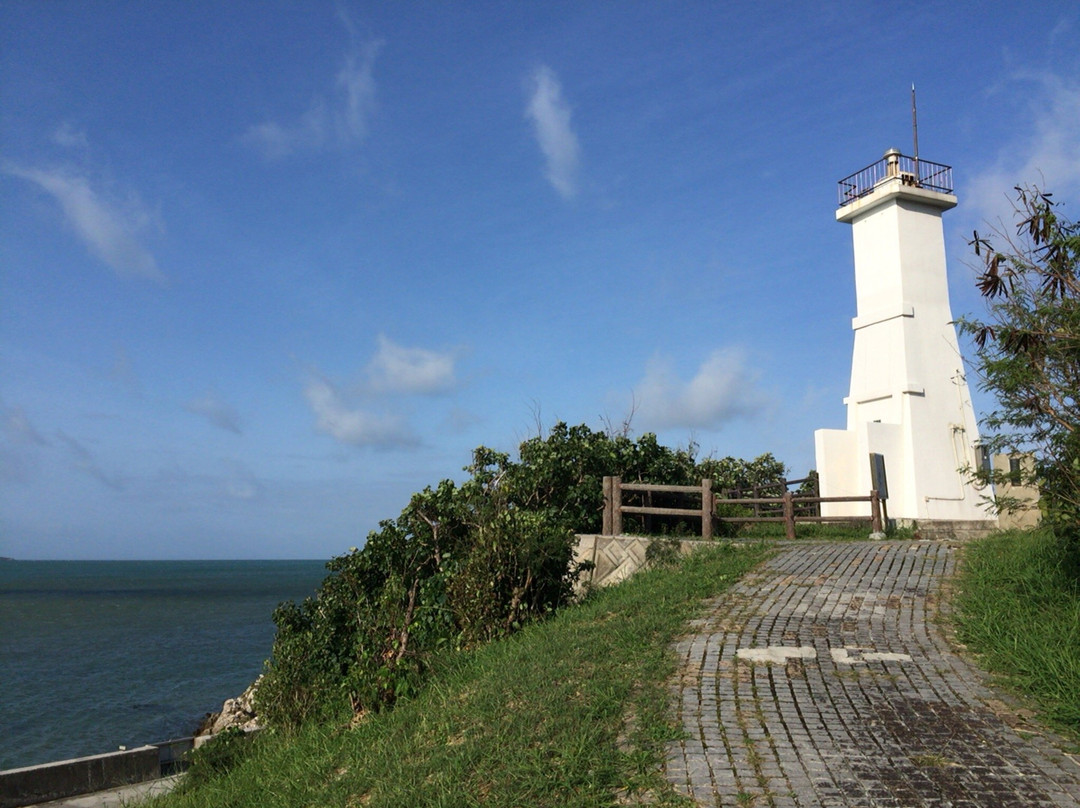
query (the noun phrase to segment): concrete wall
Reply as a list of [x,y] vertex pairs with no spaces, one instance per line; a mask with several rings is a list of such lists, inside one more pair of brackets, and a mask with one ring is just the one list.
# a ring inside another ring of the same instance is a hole
[[[1037,527],[1041,517],[1039,506],[1040,493],[1037,487],[1007,481],[997,485],[997,493],[1004,497],[1013,497],[1021,501],[1021,504],[1015,511],[999,514],[999,522],[1002,529],[1027,529]],[[1014,460],[1020,463],[1023,475],[1031,475],[1034,468],[1034,457],[1028,453],[1013,454],[996,454],[992,459],[992,464],[995,471],[1007,474],[1011,471],[1011,464]]]
[[14,808],[156,779],[161,775],[160,753],[157,746],[149,745],[134,749],[16,769],[0,772],[0,808]]
[[[0,808],[14,808],[109,790],[127,785],[151,781],[181,773],[186,768],[184,754],[212,740],[217,735],[204,735],[197,737],[185,737],[132,749],[15,769],[0,771]],[[246,729],[244,733],[255,734],[259,729]]]
[[[591,561],[596,567],[590,572],[583,575],[579,582],[579,586],[608,586],[624,580],[645,565],[647,548],[653,539],[648,538],[627,536],[613,537],[593,535],[577,535],[578,542],[574,558],[574,562]],[[687,554],[698,546],[715,543],[699,541],[685,540],[680,542],[680,553]]]

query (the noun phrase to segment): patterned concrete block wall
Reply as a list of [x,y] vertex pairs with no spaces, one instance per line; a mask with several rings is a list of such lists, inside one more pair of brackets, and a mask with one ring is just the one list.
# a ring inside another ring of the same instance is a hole
[[[616,537],[593,535],[577,535],[578,542],[575,552],[574,562],[589,561],[596,565],[592,571],[584,574],[579,585],[608,586],[624,580],[645,565],[647,549],[652,540],[648,538],[624,536]],[[686,554],[703,542],[697,541],[680,541],[680,552]]]

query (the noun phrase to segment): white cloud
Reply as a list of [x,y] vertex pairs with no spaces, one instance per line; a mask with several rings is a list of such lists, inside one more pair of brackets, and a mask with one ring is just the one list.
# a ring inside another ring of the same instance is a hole
[[336,388],[323,378],[312,377],[306,382],[304,394],[316,417],[316,429],[343,443],[358,446],[396,447],[413,445],[417,442],[404,420],[398,415],[380,415],[357,408],[349,408]]
[[384,335],[379,335],[377,349],[365,368],[366,378],[361,382],[340,388],[328,380],[314,368],[308,370],[303,392],[316,417],[317,429],[343,443],[359,446],[405,447],[417,444],[418,440],[402,411],[400,404],[403,396],[433,396],[450,392],[458,385],[455,373],[456,353],[452,351],[443,352],[399,345]]
[[1080,189],[1080,83],[1047,73],[1016,73],[1005,86],[1023,93],[1026,109],[1022,112],[1023,136],[1007,144],[996,163],[973,178],[965,192],[965,200],[980,220],[996,224],[1000,220],[1007,222],[1012,219],[1013,186],[1033,183],[1054,193],[1058,199],[1075,195]]
[[32,182],[51,195],[58,201],[69,223],[91,252],[120,276],[144,278],[164,283],[165,279],[152,254],[138,241],[139,234],[154,222],[154,218],[134,194],[123,200],[107,199],[93,188],[86,177],[57,170],[50,171],[10,166],[4,169],[10,174]]
[[274,122],[265,122],[250,127],[241,137],[242,143],[261,152],[266,159],[274,160],[290,155],[300,143],[316,145],[321,142],[321,131],[309,131],[307,127],[294,127],[289,130]]
[[343,100],[343,104],[338,113],[339,136],[344,143],[359,142],[367,135],[368,122],[374,111],[376,89],[373,74],[374,61],[379,49],[379,43],[368,43],[356,53],[348,56],[343,67],[337,77],[337,85]]
[[636,389],[636,418],[648,428],[660,429],[674,427],[715,429],[736,418],[752,414],[763,406],[764,398],[757,388],[755,379],[745,366],[745,357],[742,351],[734,349],[721,349],[716,351],[702,364],[693,378],[686,383],[678,377],[668,360],[657,357],[648,363],[644,377]]
[[237,434],[241,434],[240,419],[238,413],[217,394],[213,391],[207,391],[203,396],[192,400],[184,404],[184,409],[191,413],[202,416],[211,424],[222,429]]
[[373,68],[381,43],[371,42],[355,49],[345,57],[344,64],[336,76],[334,90],[329,99],[319,96],[314,99],[308,109],[295,121],[284,123],[268,121],[250,127],[241,137],[241,142],[262,153],[266,159],[273,160],[285,157],[297,152],[317,150],[332,145],[347,147],[360,143],[367,135],[369,121],[374,112],[376,91]]
[[555,189],[565,198],[572,198],[576,193],[580,150],[577,138],[571,127],[571,111],[562,96],[561,86],[555,73],[548,66],[539,66],[530,77],[530,95],[525,114],[534,124],[536,137],[547,164],[546,176]]
[[444,392],[452,389],[456,382],[454,373],[455,355],[447,351],[442,353],[421,348],[410,348],[398,345],[381,334],[378,338],[378,350],[368,366],[372,387],[377,392],[427,394]]
[[85,132],[73,128],[70,123],[65,122],[53,133],[52,138],[54,143],[65,148],[75,148],[86,150],[89,148],[89,143]]

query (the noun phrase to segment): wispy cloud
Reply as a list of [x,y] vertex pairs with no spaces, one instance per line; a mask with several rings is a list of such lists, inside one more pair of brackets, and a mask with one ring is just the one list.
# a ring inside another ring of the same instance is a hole
[[1080,83],[1047,73],[1016,72],[998,93],[1014,91],[1023,93],[1025,104],[1023,135],[1007,145],[995,164],[973,177],[965,192],[965,200],[980,220],[996,223],[999,219],[1007,221],[1011,220],[1013,187],[1019,184],[1036,184],[1055,193],[1056,197],[1075,196],[1080,190]]
[[541,65],[530,76],[528,91],[529,97],[525,114],[533,123],[537,140],[546,162],[546,176],[554,188],[565,198],[569,199],[576,194],[580,149],[577,137],[571,126],[571,109],[562,96],[562,89],[557,77],[551,68]]
[[0,400],[0,481],[24,483],[29,480],[34,461],[35,449],[50,445],[34,426],[21,407],[7,405]]
[[258,151],[268,160],[280,159],[297,152],[312,151],[330,146],[349,147],[361,143],[368,133],[369,122],[376,106],[376,83],[374,77],[374,64],[381,46],[381,42],[369,42],[358,46],[345,56],[343,66],[336,75],[332,93],[315,97],[307,110],[296,119],[287,122],[267,121],[250,127],[240,138],[244,144]]
[[359,447],[401,447],[415,445],[417,440],[400,414],[382,415],[347,403],[338,389],[326,379],[312,375],[305,384],[304,395],[316,417],[316,428],[340,442]]
[[92,254],[121,276],[143,278],[163,283],[165,278],[154,257],[140,242],[139,235],[155,224],[155,218],[136,195],[131,193],[124,199],[109,197],[94,187],[86,175],[59,170],[47,170],[8,165],[3,169],[10,174],[33,183],[54,197],[61,207],[67,221]]
[[648,363],[644,377],[635,390],[636,416],[645,427],[657,429],[679,427],[715,429],[734,419],[752,414],[763,406],[765,398],[758,389],[754,375],[747,368],[743,351],[735,349],[721,349],[716,351],[701,365],[692,379],[684,381],[678,377],[669,360],[657,356]]
[[305,372],[304,395],[316,418],[316,428],[340,442],[354,446],[405,447],[416,445],[419,441],[403,412],[402,402],[408,397],[441,395],[453,391],[458,385],[455,370],[457,351],[441,351],[400,345],[384,335],[379,335],[375,352],[364,369],[363,378],[352,384],[340,385],[334,384],[316,369],[310,368]]
[[373,74],[374,62],[380,48],[380,43],[368,43],[357,52],[346,57],[345,63],[337,75],[336,86],[343,103],[338,114],[339,138],[345,143],[358,142],[368,134],[368,122],[375,108],[376,87]]
[[100,466],[95,457],[81,442],[63,432],[58,430],[56,436],[66,447],[76,469],[96,480],[110,489],[118,491],[124,488],[123,482],[119,476],[107,472]]
[[240,418],[235,409],[224,401],[216,392],[210,390],[200,397],[191,400],[184,404],[184,409],[189,412],[204,417],[211,425],[236,434],[241,434]]
[[448,391],[455,386],[455,355],[451,352],[439,352],[417,347],[405,347],[397,344],[381,334],[378,338],[378,349],[368,367],[372,388],[377,392],[417,394],[434,394]]
[[41,446],[45,446],[49,443],[38,431],[30,421],[21,407],[9,407],[0,402],[0,432],[6,440],[15,444]]
[[69,123],[65,122],[58,127],[54,132],[51,139],[56,144],[65,148],[87,150],[89,147],[89,142],[85,132],[76,129]]

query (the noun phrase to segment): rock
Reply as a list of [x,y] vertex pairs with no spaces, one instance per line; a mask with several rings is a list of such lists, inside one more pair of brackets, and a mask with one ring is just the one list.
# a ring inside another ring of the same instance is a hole
[[200,736],[217,734],[228,728],[237,727],[246,732],[254,730],[260,727],[254,704],[254,698],[262,678],[261,674],[240,696],[225,701],[220,712],[209,714],[202,724],[196,735]]

